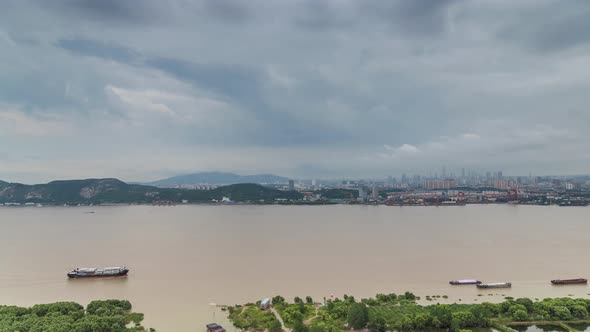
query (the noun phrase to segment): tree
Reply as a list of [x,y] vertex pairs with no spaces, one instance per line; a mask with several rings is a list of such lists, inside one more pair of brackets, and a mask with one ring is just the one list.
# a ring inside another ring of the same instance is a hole
[[572,319],[572,315],[567,307],[557,305],[555,306],[550,307],[550,312],[551,316],[557,320],[568,320]]
[[372,330],[376,332],[383,332],[387,331],[387,324],[385,320],[382,316],[377,316],[379,317],[374,318],[374,320],[369,324],[371,329]]
[[309,304],[313,304],[313,300],[311,296],[307,296],[306,299],[306,303]]
[[411,301],[415,301],[416,300],[416,296],[412,293],[408,291],[407,290],[404,294],[404,298],[407,300]]
[[456,322],[458,326],[458,328],[473,327],[477,325],[477,321],[475,317],[471,312],[465,311],[460,311],[458,312],[453,312],[452,315],[452,323]]
[[510,306],[508,311],[511,315],[515,315],[513,314],[518,311],[523,311],[527,312],[527,308],[524,305],[520,304],[516,304],[514,305]]
[[513,313],[512,314],[512,319],[516,321],[524,321],[528,320],[528,315],[526,311],[524,310],[518,310]]
[[280,332],[282,331],[282,327],[280,322],[279,321],[275,319],[269,325],[269,332]]
[[293,332],[308,332],[308,329],[306,325],[300,320],[296,321],[295,320],[293,327]]
[[534,304],[532,300],[528,298],[519,298],[514,301],[518,304],[519,304],[523,305],[529,313],[533,311],[533,308]]
[[272,298],[272,304],[277,306],[283,304],[284,304],[285,300],[282,296],[279,295]]
[[299,297],[295,297],[294,299],[294,303],[298,304],[299,303],[303,303],[303,300]]
[[582,305],[574,305],[571,310],[572,315],[580,319],[584,319],[588,317],[588,312],[586,308]]
[[353,303],[349,309],[348,318],[348,323],[349,327],[356,329],[361,329],[366,327],[369,319],[368,314],[368,308],[364,304],[360,303]]

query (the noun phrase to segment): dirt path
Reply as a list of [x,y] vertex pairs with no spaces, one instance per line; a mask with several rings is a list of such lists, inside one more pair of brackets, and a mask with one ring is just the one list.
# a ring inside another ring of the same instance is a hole
[[282,329],[287,332],[291,332],[291,329],[287,328],[285,325],[283,320],[279,314],[274,308],[270,308],[271,312],[274,314],[277,319],[281,324]]

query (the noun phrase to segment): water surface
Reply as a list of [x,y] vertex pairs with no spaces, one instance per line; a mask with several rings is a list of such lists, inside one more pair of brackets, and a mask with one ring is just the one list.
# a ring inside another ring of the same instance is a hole
[[[321,206],[204,206],[154,207],[148,206],[91,207],[0,208],[0,303],[22,305],[68,300],[85,304],[93,299],[116,298],[131,300],[136,310],[146,314],[146,324],[162,331],[200,331],[207,322],[216,321],[229,326],[222,313],[209,304],[241,303],[280,294],[288,298],[310,295],[317,300],[325,296],[351,294],[358,298],[372,296],[379,293],[412,291],[419,295],[448,295],[449,299],[438,298],[428,303],[501,301],[504,296],[540,298],[574,295],[588,298],[588,286],[551,286],[548,280],[590,276],[587,254],[590,248],[590,209],[585,207],[545,207],[500,205],[453,207]],[[65,273],[74,267],[126,265],[132,269],[128,279],[102,280],[67,280]],[[450,286],[448,280],[474,278],[489,282],[512,281],[512,289],[479,290],[473,286]]]

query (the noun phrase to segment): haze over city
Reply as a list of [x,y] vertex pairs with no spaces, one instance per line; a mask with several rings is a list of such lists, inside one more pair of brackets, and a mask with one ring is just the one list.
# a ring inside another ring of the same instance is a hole
[[590,85],[590,8],[585,1],[520,1],[279,1],[130,1],[4,0],[0,16],[0,173],[3,180],[33,183],[72,178],[115,177],[128,181],[147,181],[196,171],[232,171],[244,174],[273,173],[294,178],[368,178],[440,172],[442,165],[450,169],[503,170],[505,175],[590,174],[590,118],[587,96]]

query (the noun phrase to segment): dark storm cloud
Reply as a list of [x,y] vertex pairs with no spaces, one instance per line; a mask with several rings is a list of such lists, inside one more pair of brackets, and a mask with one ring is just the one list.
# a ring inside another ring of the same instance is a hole
[[515,11],[513,16],[509,16],[507,24],[498,32],[498,37],[529,49],[533,52],[548,52],[565,50],[574,47],[590,43],[590,2],[584,1],[570,1],[569,4],[575,4],[575,6],[563,6],[563,2],[551,3],[543,6],[541,5],[535,8]]
[[160,20],[167,9],[167,0],[155,1],[150,0],[146,1],[142,0],[58,0],[52,1],[32,0],[42,7],[58,12],[81,16],[84,19],[91,19],[102,22],[131,23],[153,23]]
[[204,0],[202,8],[205,14],[224,20],[234,22],[242,22],[247,20],[253,17],[255,12],[252,7],[247,6],[246,2],[241,1],[223,0]]
[[147,59],[144,63],[146,66],[163,71],[179,79],[190,82],[205,89],[209,89],[215,92],[237,98],[241,100],[246,100],[257,97],[259,93],[258,88],[261,80],[260,73],[253,69],[237,65],[211,64],[203,64],[170,58],[159,57]]
[[141,59],[139,53],[130,48],[112,43],[106,43],[93,40],[78,38],[71,38],[67,39],[61,39],[57,41],[56,46],[75,53],[88,56],[98,57],[103,59],[116,61],[128,64],[139,64]]
[[448,10],[451,6],[460,2],[459,0],[433,0],[413,1],[395,0],[389,1],[368,0],[355,2],[323,1],[307,1],[296,7],[294,22],[297,26],[312,30],[335,29],[349,29],[355,27],[377,25],[383,24],[390,29],[390,33],[409,34],[417,36],[429,36],[444,33],[446,28]]
[[[590,5],[587,1],[525,0],[388,0],[296,0],[292,1],[240,0],[7,0],[0,9],[0,131],[0,148],[14,154],[28,147],[18,143],[18,134],[47,138],[38,142],[49,145],[62,130],[84,128],[66,139],[72,145],[58,147],[64,153],[81,153],[97,141],[119,147],[121,155],[136,151],[138,142],[171,147],[180,145],[187,149],[148,163],[149,152],[124,167],[138,163],[153,173],[172,164],[194,169],[203,164],[224,165],[239,171],[242,150],[251,149],[250,160],[263,171],[275,171],[272,166],[283,163],[299,175],[388,173],[422,167],[439,167],[441,160],[479,163],[548,165],[546,156],[554,156],[575,169],[586,169],[590,155],[586,146],[575,143],[588,138],[587,92],[590,87]],[[116,154],[106,151],[98,157],[110,162],[104,168],[111,169],[121,161]],[[216,152],[201,157],[204,146]],[[195,158],[192,162],[182,158],[187,154]],[[16,162],[12,169],[23,168]]]
[[395,30],[408,34],[426,36],[435,34],[444,33],[446,29],[447,16],[449,8],[453,5],[461,2],[463,0],[436,0],[406,1],[402,0],[390,1],[369,0],[360,2],[360,11],[371,15],[371,17],[380,18],[386,22]]

